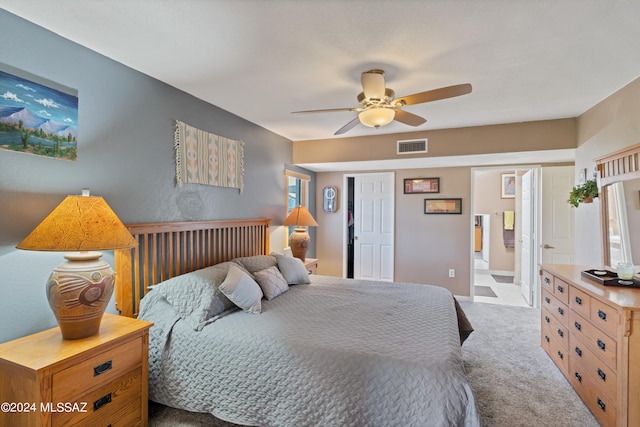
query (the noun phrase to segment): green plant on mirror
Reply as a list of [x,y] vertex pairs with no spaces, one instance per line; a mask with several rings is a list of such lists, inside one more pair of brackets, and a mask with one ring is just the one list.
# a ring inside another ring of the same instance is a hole
[[575,207],[578,207],[580,203],[591,203],[594,197],[598,197],[598,190],[597,183],[595,179],[589,179],[591,180],[586,180],[583,184],[575,186],[573,188],[569,195],[568,203]]

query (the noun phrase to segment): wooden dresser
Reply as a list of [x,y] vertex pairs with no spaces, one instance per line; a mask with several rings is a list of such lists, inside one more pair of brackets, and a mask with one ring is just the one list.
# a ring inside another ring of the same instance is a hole
[[541,266],[541,322],[541,342],[544,349],[566,377],[587,406],[603,426],[640,426],[640,406],[637,401],[640,396],[640,289],[605,286],[581,276],[581,272],[594,267],[546,264]]
[[0,416],[0,426],[51,426],[74,425],[109,426],[146,426],[148,417],[148,331],[152,323],[115,315],[104,314],[99,334],[79,340],[63,340],[58,327],[12,341],[0,344],[0,402],[3,406]]

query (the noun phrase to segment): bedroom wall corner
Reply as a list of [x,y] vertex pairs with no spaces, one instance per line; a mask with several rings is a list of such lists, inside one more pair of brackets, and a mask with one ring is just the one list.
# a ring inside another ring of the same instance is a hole
[[[3,45],[1,62],[77,90],[79,95],[78,158],[72,162],[0,150],[0,317],[0,343],[54,326],[55,322],[44,294],[44,285],[52,269],[62,261],[62,254],[19,251],[14,248],[66,195],[79,194],[82,188],[90,188],[92,194],[103,196],[124,223],[211,219],[270,217],[275,234],[284,220],[283,205],[284,183],[282,178],[284,163],[292,163],[292,142],[263,128],[146,75],[72,42],[38,26],[0,9],[0,35],[8,42]],[[207,131],[245,142],[244,193],[235,189],[191,184],[176,186],[173,135],[175,119]],[[281,250],[283,239],[272,236],[272,250]],[[113,265],[111,252],[105,252],[104,258]]]

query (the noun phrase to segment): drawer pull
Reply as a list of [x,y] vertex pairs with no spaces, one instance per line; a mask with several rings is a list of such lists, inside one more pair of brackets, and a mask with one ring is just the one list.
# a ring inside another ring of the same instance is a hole
[[578,305],[582,305],[582,299],[578,296],[575,297],[575,301]]
[[112,395],[113,394],[109,393],[108,394],[96,400],[93,404],[94,411],[96,411],[103,407],[112,401]]
[[550,282],[550,281],[549,277],[545,277],[544,280],[545,283],[549,284]]
[[606,376],[605,372],[603,372],[599,367],[597,372],[600,378],[604,381],[606,381]]
[[561,307],[557,307],[559,308],[557,309],[560,315],[564,315],[564,311]]
[[579,383],[580,381],[581,383],[582,379],[581,375],[577,372],[575,372],[575,376]]
[[604,351],[606,349],[606,345],[602,340],[598,339],[597,342],[598,347],[602,350]]
[[545,302],[548,304],[552,303],[551,302],[549,297],[545,297]]
[[550,338],[546,335],[545,336],[545,340],[548,344],[550,342]]
[[606,318],[607,316],[605,312],[601,310],[598,310],[598,314],[599,318],[606,321]]
[[108,361],[94,367],[94,377],[102,374],[112,369],[112,360],[108,360]]
[[558,329],[557,332],[560,337],[563,337],[563,331],[560,329]]
[[564,293],[564,289],[563,286],[558,285],[557,288],[557,289],[560,293]]
[[560,351],[557,352],[559,357],[561,358],[559,359],[563,359],[563,357],[564,357],[562,352]]
[[599,398],[597,398],[597,403],[600,408],[604,411],[606,410],[606,406],[604,402]]
[[578,347],[576,345],[575,350],[576,354],[580,357],[582,356],[582,350]]
[[581,324],[577,321],[575,321],[574,324],[575,328],[579,331],[581,331]]
[[545,316],[545,321],[548,323],[550,323],[550,318],[547,316]]

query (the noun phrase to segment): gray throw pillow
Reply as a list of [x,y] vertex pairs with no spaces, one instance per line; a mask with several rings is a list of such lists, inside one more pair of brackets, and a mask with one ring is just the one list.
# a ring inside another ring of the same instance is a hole
[[220,290],[235,304],[246,312],[257,314],[261,313],[261,301],[263,294],[259,285],[249,275],[246,271],[242,270],[240,266],[230,265],[227,276],[224,281],[220,286]]
[[280,271],[289,285],[302,284],[308,284],[311,282],[306,268],[300,259],[292,257],[288,257],[281,255],[276,255],[277,265]]

